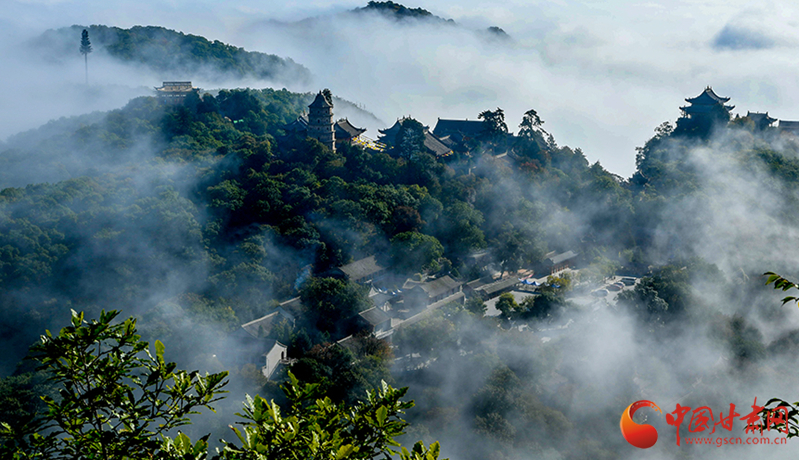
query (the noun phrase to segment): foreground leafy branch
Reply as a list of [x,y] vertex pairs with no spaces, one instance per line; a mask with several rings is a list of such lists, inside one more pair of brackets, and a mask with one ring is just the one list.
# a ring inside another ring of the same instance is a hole
[[[207,435],[193,443],[183,432],[171,438],[168,431],[190,423],[189,416],[219,400],[227,381],[227,372],[205,375],[176,369],[176,364],[164,361],[165,346],[159,341],[154,342],[155,355],[136,332],[136,320],[132,318],[113,325],[119,311],[102,312],[98,320],[84,321],[84,315],[73,311],[71,323],[55,337],[48,331],[30,351],[52,384],[58,387],[58,398],[42,397],[48,408],[45,412],[18,424],[0,423],[0,459],[107,460],[205,460],[209,458]],[[274,401],[247,397],[239,427],[233,428],[241,446],[222,440],[224,447],[216,452],[215,460],[359,460],[398,455],[401,460],[437,460],[441,449],[436,441],[428,447],[418,441],[409,452],[395,440],[409,424],[400,417],[414,403],[402,400],[408,388],[395,389],[383,382],[377,391],[367,393],[365,400],[354,405],[336,404],[323,395],[319,384],[302,384],[289,372],[290,380],[283,387],[289,403],[285,416]]]
[[289,401],[290,412],[284,416],[274,400],[269,402],[259,396],[248,398],[243,414],[238,414],[246,420],[241,428],[231,427],[241,443],[241,447],[227,442],[222,453],[223,458],[231,460],[255,459],[259,460],[330,459],[372,459],[380,456],[399,455],[402,460],[437,460],[440,449],[437,441],[427,448],[419,441],[410,452],[394,440],[409,424],[399,417],[407,409],[413,406],[413,402],[400,400],[407,393],[407,388],[395,389],[383,382],[379,390],[367,392],[367,399],[349,408],[343,404],[335,404],[327,397],[321,397],[321,390],[318,384],[300,384],[294,375],[289,373],[290,381],[282,387]]
[[130,318],[118,324],[112,324],[119,311],[102,312],[98,320],[85,321],[83,314],[72,311],[71,326],[63,328],[56,337],[48,331],[31,350],[33,357],[41,363],[39,369],[48,372],[50,381],[58,387],[58,398],[41,397],[47,405],[47,412],[22,426],[3,425],[0,429],[0,458],[90,459],[165,458],[168,452],[187,452],[187,438],[165,441],[167,431],[190,423],[189,415],[198,413],[197,409],[204,407],[213,411],[211,404],[219,400],[226,382],[227,372],[201,376],[197,371],[191,372],[176,369],[176,364],[164,360],[164,345],[159,341],[155,341],[155,357],[136,330],[136,319]]
[[787,437],[791,438],[799,436],[799,410],[796,409],[799,407],[799,402],[791,403],[778,398],[771,398],[765,405],[763,409],[760,413],[762,422],[763,429],[768,429],[787,433]]
[[[786,279],[779,275],[773,272],[767,272],[763,275],[768,277],[766,282],[766,286],[773,283],[775,289],[785,291],[792,289],[799,289],[799,285],[791,281]],[[783,304],[790,302],[795,302],[799,303],[799,297],[795,296],[787,296],[782,299]]]
[[[799,436],[799,402],[791,403],[778,398],[772,398],[766,404],[761,412],[764,427],[785,431],[787,428],[787,437],[790,438]],[[766,285],[773,284],[774,289],[785,291],[793,289],[799,290],[799,285],[773,272],[767,272],[763,274],[767,277]],[[791,302],[799,303],[799,297],[795,296],[787,296],[782,299],[782,305]],[[780,411],[787,416],[783,420],[779,420],[775,422],[774,418],[769,416],[776,411]]]

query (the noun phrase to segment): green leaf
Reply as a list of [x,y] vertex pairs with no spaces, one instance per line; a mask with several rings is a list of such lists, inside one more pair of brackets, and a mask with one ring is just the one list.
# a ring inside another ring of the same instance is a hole
[[163,356],[165,351],[165,347],[163,343],[159,340],[156,340],[155,343],[156,355],[159,362],[162,363],[164,362]]
[[336,460],[340,460],[346,457],[352,453],[354,449],[353,445],[352,444],[348,444],[340,447],[336,455]]
[[386,418],[387,418],[387,410],[385,406],[381,406],[377,409],[376,414],[378,425],[379,426],[384,426]]
[[435,441],[430,445],[429,450],[429,454],[431,454],[433,459],[437,459],[440,454],[440,445],[438,441]]
[[71,321],[73,325],[73,327],[78,328],[82,324],[83,320],[83,312],[79,313],[78,314],[75,310],[71,310],[71,314],[72,316]]
[[414,444],[414,445],[412,449],[413,453],[419,456],[423,455],[424,451],[424,444],[421,442],[423,441],[419,441]]
[[775,281],[780,278],[780,276],[775,274],[772,274],[767,278],[766,285],[773,283]]

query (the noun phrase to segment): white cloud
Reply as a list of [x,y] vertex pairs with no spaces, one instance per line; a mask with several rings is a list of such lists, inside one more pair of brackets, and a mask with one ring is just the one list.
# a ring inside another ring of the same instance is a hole
[[[635,147],[643,144],[661,121],[676,119],[684,97],[693,97],[709,84],[720,94],[730,96],[738,111],[759,110],[784,119],[798,119],[799,86],[787,77],[799,71],[793,50],[799,34],[794,17],[798,7],[789,2],[772,2],[753,9],[744,2],[535,2],[517,1],[495,5],[478,2],[441,1],[434,4],[406,3],[410,7],[421,7],[464,24],[464,28],[413,26],[398,27],[387,20],[344,19],[335,14],[366,4],[359,1],[297,3],[241,1],[235,3],[123,1],[112,4],[96,1],[24,2],[12,0],[0,14],[6,42],[11,35],[32,36],[46,28],[95,23],[128,27],[138,24],[162,26],[217,39],[249,49],[288,56],[313,70],[317,81],[307,91],[329,86],[336,94],[363,104],[387,122],[408,113],[431,125],[439,117],[475,118],[480,111],[502,106],[513,130],[525,109],[536,108],[560,143],[583,148],[590,160],[599,160],[612,171],[626,176],[633,172]],[[516,40],[511,46],[485,43],[469,30],[497,24]],[[732,36],[771,46],[713,47],[725,30],[734,32]],[[20,86],[21,72],[5,72],[0,81],[7,88]],[[9,62],[4,55],[4,69],[25,69],[27,55]],[[4,108],[0,121],[4,126],[18,118],[18,113]],[[292,24],[299,19],[316,16],[323,19]],[[45,121],[42,114],[24,119]],[[151,86],[153,81],[141,81],[141,86]],[[12,107],[5,95],[3,107]],[[29,94],[19,90],[15,96]]]

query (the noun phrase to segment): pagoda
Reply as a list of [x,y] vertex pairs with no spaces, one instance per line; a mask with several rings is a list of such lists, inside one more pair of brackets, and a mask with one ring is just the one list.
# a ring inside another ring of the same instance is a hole
[[735,107],[730,105],[724,105],[731,99],[727,97],[718,96],[709,85],[701,94],[693,98],[687,98],[684,100],[690,104],[680,108],[682,115],[677,121],[677,128],[683,130],[692,130],[697,128],[709,130],[712,125],[717,122],[728,122],[730,117],[730,111]]
[[[334,141],[336,145],[347,143],[362,143],[361,135],[368,130],[364,128],[359,128],[351,124],[347,118],[342,118],[333,125],[334,129]],[[302,138],[310,136],[315,138],[321,141],[319,137],[311,136],[310,131],[310,115],[303,113],[290,123],[286,124],[281,128],[288,134],[292,134]],[[322,125],[318,131],[327,134],[326,126]]]
[[316,139],[335,152],[335,135],[333,117],[333,105],[320,91],[314,100],[309,106],[307,130],[308,137]]

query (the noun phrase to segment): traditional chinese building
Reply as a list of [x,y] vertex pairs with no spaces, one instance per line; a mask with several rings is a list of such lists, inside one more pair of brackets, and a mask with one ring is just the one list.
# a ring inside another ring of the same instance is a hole
[[[429,131],[429,126],[423,126],[424,136],[424,146],[426,151],[437,158],[441,158],[446,157],[452,154],[453,150],[448,143]],[[378,130],[382,134],[378,141],[390,145],[394,145],[397,136],[402,126],[402,122],[408,118],[404,117],[399,119],[389,128]]]
[[335,140],[336,144],[349,143],[357,142],[360,137],[367,129],[355,127],[345,118],[344,118],[337,121],[334,127],[335,131]]
[[795,136],[799,136],[799,121],[779,120],[778,128],[780,133],[783,134],[791,135]]
[[314,100],[309,106],[307,130],[307,136],[316,139],[331,150],[335,150],[335,134],[333,118],[333,105],[320,91]]
[[297,134],[295,135],[303,136],[307,135],[309,122],[307,114],[302,114],[295,120],[281,128],[288,133]]
[[578,254],[571,250],[563,253],[559,253],[552,252],[546,255],[546,258],[544,262],[545,268],[548,269],[551,276],[566,269],[574,266],[578,258]]
[[431,281],[411,285],[407,282],[403,287],[406,289],[405,298],[406,302],[410,302],[425,307],[462,291],[462,283],[454,280],[449,276],[444,276]]
[[377,129],[380,134],[378,141],[388,145],[393,145],[396,138],[401,128],[403,121],[409,117],[402,117],[404,118],[397,119],[393,125],[387,128],[383,129]]
[[264,347],[267,351],[261,355],[265,360],[262,369],[263,374],[268,380],[280,365],[291,364],[291,360],[287,357],[287,346],[275,340],[269,340],[264,343]]
[[198,92],[199,89],[193,87],[191,81],[164,81],[161,87],[156,87],[155,89],[158,99],[165,103],[174,104],[184,103],[183,102],[188,94],[194,92]]
[[756,128],[761,130],[765,129],[778,120],[769,116],[768,112],[764,113],[752,112],[747,111],[746,118],[750,119],[754,124]]
[[386,268],[378,264],[375,256],[370,256],[336,268],[331,271],[331,276],[345,278],[360,284],[366,284],[386,274]]
[[282,322],[285,322],[292,327],[295,325],[295,317],[285,308],[280,306],[267,315],[244,324],[241,327],[249,334],[253,337],[258,338],[269,337],[272,333],[274,326]]
[[376,307],[371,308],[359,313],[357,319],[361,327],[365,329],[370,333],[379,338],[384,338],[392,330],[391,321],[391,317],[384,311]]
[[704,130],[709,130],[712,125],[719,122],[727,122],[730,117],[730,111],[735,107],[730,105],[724,105],[731,99],[727,97],[718,96],[709,85],[701,94],[693,98],[687,98],[684,100],[690,104],[680,108],[682,115],[677,121],[677,130],[681,131]]
[[[337,146],[343,143],[361,143],[361,136],[367,129],[355,127],[345,117],[336,122],[334,126],[334,141]],[[309,114],[302,114],[295,120],[283,127],[284,131],[300,136],[310,136],[309,125]]]
[[441,138],[448,137],[452,138],[456,142],[461,143],[473,140],[484,134],[486,125],[483,121],[477,120],[439,119],[432,133]]

